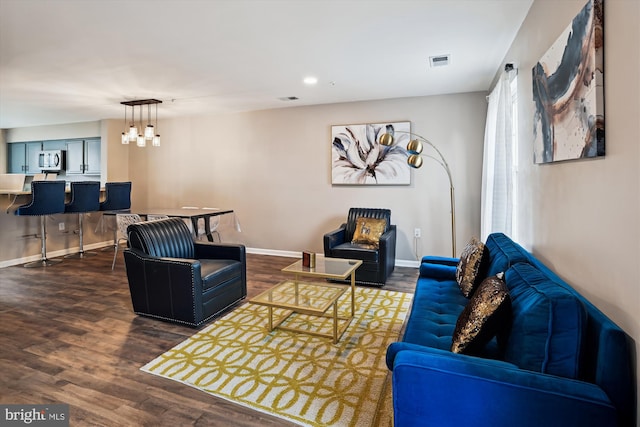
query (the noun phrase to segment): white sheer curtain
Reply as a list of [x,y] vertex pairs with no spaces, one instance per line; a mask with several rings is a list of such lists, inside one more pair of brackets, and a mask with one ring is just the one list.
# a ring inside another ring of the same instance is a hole
[[513,113],[513,99],[511,89],[511,74],[516,72],[512,71],[504,71],[499,81],[488,97],[488,106],[484,145],[481,206],[481,239],[485,242],[488,235],[493,232],[502,232],[512,237],[512,217],[514,201],[514,190],[513,173],[514,169],[513,152],[514,148],[513,133],[514,118]]

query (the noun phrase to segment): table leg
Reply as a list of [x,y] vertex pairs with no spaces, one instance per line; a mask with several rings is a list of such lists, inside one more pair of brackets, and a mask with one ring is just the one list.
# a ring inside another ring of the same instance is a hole
[[269,316],[269,331],[273,331],[273,309],[270,305],[268,308]]
[[199,217],[195,216],[192,216],[191,218],[192,228],[193,232],[194,240],[197,240],[198,238],[198,221]]
[[351,316],[354,317],[355,315],[355,270],[351,275]]
[[18,197],[17,193],[16,196],[15,194],[12,201],[11,199],[11,195],[8,195],[9,200],[11,200],[10,204],[9,205],[6,210],[6,213],[10,213],[11,209],[15,203]]
[[209,242],[214,242],[213,236],[212,234],[210,221],[212,216],[208,215],[203,215],[204,224],[205,230],[205,234]]
[[338,340],[338,315],[337,300],[336,300],[333,305],[333,338],[334,344],[337,344]]

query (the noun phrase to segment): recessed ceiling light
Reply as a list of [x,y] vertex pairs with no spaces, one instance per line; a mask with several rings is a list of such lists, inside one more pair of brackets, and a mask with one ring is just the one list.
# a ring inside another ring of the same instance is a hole
[[305,77],[303,81],[306,85],[313,85],[317,84],[318,80],[317,78],[312,76],[307,76],[309,77]]

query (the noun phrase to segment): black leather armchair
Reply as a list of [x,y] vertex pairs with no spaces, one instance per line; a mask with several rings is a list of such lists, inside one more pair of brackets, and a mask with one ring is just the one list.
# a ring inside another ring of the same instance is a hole
[[129,246],[124,252],[126,269],[134,312],[137,314],[198,327],[246,297],[246,253],[244,245],[207,243],[194,242],[190,231],[184,222],[177,218],[131,224],[128,228]]
[[[339,228],[324,235],[324,257],[330,257],[362,260],[363,264],[357,269],[355,278],[357,283],[372,285],[383,286],[389,276],[393,271],[395,266],[396,238],[396,226],[390,223],[391,210],[387,209],[361,208],[351,208],[348,213],[347,222],[342,224]],[[361,217],[379,219],[386,219],[386,229],[380,238],[378,249],[367,247],[363,245],[351,243],[355,231],[357,219]]]

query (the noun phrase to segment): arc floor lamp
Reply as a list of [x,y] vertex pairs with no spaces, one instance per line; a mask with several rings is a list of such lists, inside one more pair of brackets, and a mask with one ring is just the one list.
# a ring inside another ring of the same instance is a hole
[[[441,165],[446,172],[449,180],[450,186],[451,225],[452,252],[452,256],[456,258],[456,236],[455,213],[455,194],[451,171],[446,160],[438,148],[431,142],[425,138],[415,133],[402,131],[394,131],[394,133],[400,133],[407,134],[412,138],[406,148],[409,154],[407,162],[412,168],[420,168],[423,164],[423,157],[431,158]],[[385,133],[380,137],[379,144],[386,146],[390,146],[394,144],[394,135],[390,133]],[[437,157],[427,154],[422,155],[423,148],[424,144],[428,145],[434,149],[437,154]]]

